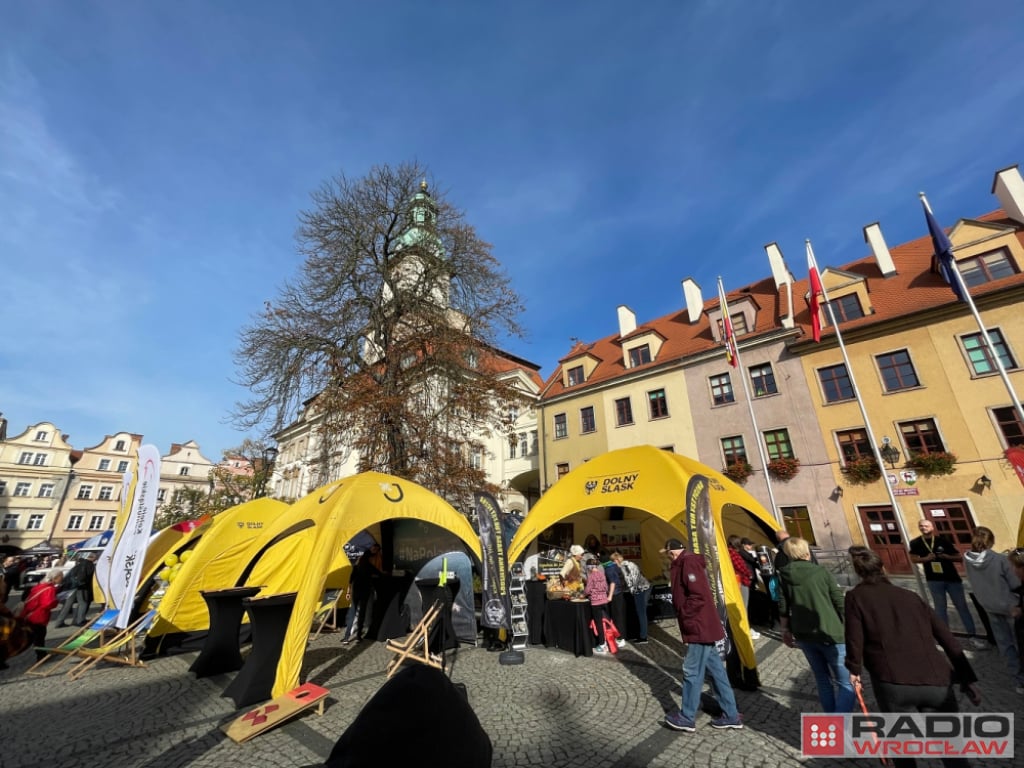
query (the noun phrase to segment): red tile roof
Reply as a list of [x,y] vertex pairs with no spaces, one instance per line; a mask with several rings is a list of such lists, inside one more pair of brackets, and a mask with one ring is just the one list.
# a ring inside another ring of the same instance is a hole
[[[873,314],[842,324],[843,332],[957,302],[956,298],[939,273],[932,268],[933,249],[930,237],[926,236],[889,249],[898,272],[884,279],[873,254],[838,268],[865,277],[874,310]],[[578,391],[616,379],[627,371],[623,361],[622,340],[617,333],[588,344],[577,342],[546,381],[542,394],[543,398],[553,398],[570,391]],[[647,331],[658,332],[665,340],[655,361],[630,370],[654,369],[660,366],[721,347],[713,338],[707,312],[719,310],[718,296],[714,294],[704,302],[701,320],[690,325],[685,308],[639,326],[628,338]],[[781,301],[783,294],[775,288],[774,280],[768,277],[726,295],[730,305],[744,297],[752,299],[758,307],[756,326],[740,337],[740,341],[764,333],[781,329],[780,316],[786,310]],[[568,388],[564,386],[561,364],[586,352],[601,361],[584,383]],[[809,282],[805,277],[793,283],[794,322],[805,338],[811,338],[810,314],[805,299]],[[1024,284],[1024,272],[974,288],[971,292],[974,297]],[[1024,245],[1024,228],[1006,217],[1003,211],[997,210],[973,220],[1017,227],[1017,237]],[[835,332],[830,326],[823,329],[823,339]]]

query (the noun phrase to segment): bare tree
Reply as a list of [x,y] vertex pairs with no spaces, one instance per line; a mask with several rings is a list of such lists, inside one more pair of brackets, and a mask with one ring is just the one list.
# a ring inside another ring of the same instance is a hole
[[466,221],[463,212],[425,182],[429,172],[416,163],[375,167],[359,180],[340,175],[313,193],[313,207],[301,214],[297,238],[304,263],[301,270],[242,332],[235,359],[252,397],[235,408],[236,423],[245,428],[260,426],[274,433],[292,422],[304,406],[315,410],[321,440],[356,451],[361,470],[372,469],[412,479],[453,500],[484,485],[485,473],[471,462],[501,409],[520,396],[501,376],[509,358],[497,350],[498,339],[521,335],[518,317],[523,307],[487,244]]

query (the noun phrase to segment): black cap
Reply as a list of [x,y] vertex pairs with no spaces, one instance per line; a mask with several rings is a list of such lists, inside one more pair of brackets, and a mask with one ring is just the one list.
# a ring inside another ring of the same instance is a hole
[[683,544],[678,538],[671,538],[666,541],[664,546],[659,552],[664,553],[676,550],[681,550],[685,548]]

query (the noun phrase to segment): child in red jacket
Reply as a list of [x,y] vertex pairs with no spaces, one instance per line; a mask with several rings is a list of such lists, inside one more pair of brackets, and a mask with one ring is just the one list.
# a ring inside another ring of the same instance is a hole
[[32,588],[21,609],[19,615],[29,627],[32,633],[32,642],[36,649],[37,660],[45,657],[46,653],[38,649],[45,646],[47,627],[50,620],[52,610],[58,606],[59,602],[57,596],[63,577],[63,572],[60,568],[49,571],[41,582]]

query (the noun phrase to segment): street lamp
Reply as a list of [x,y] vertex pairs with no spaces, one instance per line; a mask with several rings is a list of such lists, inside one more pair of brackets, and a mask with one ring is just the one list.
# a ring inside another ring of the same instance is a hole
[[266,495],[267,487],[270,476],[279,453],[278,448],[269,445],[262,450],[261,457],[260,475],[259,475],[254,498],[260,498]]
[[885,436],[882,440],[883,444],[880,450],[880,454],[885,461],[890,464],[890,468],[894,468],[900,457],[900,450],[893,446],[889,437]]

